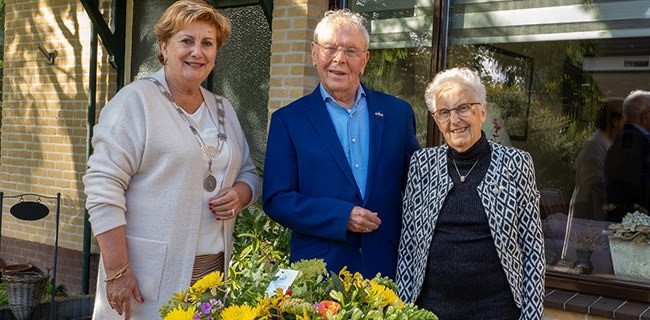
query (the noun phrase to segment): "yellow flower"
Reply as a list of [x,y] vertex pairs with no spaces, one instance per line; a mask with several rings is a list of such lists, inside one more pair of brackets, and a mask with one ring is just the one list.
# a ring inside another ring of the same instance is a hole
[[393,306],[398,309],[402,309],[404,304],[403,303],[392,289],[380,284],[375,281],[370,281],[370,289],[372,296],[371,300],[380,299],[380,306],[383,307],[389,306]]
[[214,288],[220,286],[223,282],[223,273],[220,271],[215,271],[199,279],[192,287],[192,291],[201,293],[206,291],[206,290]]
[[167,314],[164,318],[164,320],[192,320],[194,316],[195,312],[195,310],[194,306],[190,306],[187,310],[183,310],[180,304],[177,307]]
[[226,308],[221,312],[221,320],[254,320],[258,315],[258,309],[245,304],[240,306],[238,305],[233,305]]

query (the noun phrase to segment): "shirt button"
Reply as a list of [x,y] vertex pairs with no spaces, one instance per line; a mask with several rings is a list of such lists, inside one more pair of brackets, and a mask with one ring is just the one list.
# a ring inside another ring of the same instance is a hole
[[352,138],[352,142],[354,143],[358,140],[356,138]]
[[354,168],[358,168],[357,169],[361,166],[358,164],[353,165],[356,167]]

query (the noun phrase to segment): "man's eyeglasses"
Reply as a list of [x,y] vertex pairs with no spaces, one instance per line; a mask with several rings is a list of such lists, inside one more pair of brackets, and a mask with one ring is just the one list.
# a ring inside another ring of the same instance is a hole
[[461,104],[454,108],[448,109],[443,108],[436,111],[433,114],[434,119],[440,123],[444,123],[448,122],[451,116],[451,111],[456,111],[457,115],[462,118],[469,117],[472,113],[472,107],[475,105],[479,105],[482,103],[476,102],[472,102],[466,103]]
[[361,57],[368,50],[358,50],[350,48],[330,46],[328,45],[322,45],[316,42],[314,42],[321,50],[320,52],[327,57],[331,57],[336,55],[339,51],[343,51],[346,57],[353,59]]

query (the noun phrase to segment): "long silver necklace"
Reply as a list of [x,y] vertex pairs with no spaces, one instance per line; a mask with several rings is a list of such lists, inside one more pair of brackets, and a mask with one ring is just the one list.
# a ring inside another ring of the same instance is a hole
[[469,170],[465,175],[461,175],[455,161],[456,160],[452,158],[452,161],[457,172],[460,178],[460,182],[463,183],[465,182],[466,178],[471,172],[477,164],[480,159],[480,157],[478,158]]
[[175,102],[171,94],[165,88],[160,81],[152,77],[145,77],[144,79],[152,82],[157,85],[162,94],[170,101],[172,105],[177,111],[179,115],[186,123],[195,137],[200,147],[208,160],[208,172],[206,177],[203,182],[203,188],[210,193],[216,189],[217,181],[211,170],[213,160],[220,154],[227,140],[227,136],[225,130],[225,112],[222,99],[215,94],[213,94],[217,107],[218,136],[218,146],[213,146],[205,143],[198,131],[184,112]]

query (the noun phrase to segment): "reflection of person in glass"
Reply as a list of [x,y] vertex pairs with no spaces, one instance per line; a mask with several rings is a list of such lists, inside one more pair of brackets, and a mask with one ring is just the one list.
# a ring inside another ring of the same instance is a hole
[[486,90],[478,74],[466,68],[455,68],[438,73],[426,90],[425,100],[447,144],[417,151],[411,159],[403,206],[404,212],[396,279],[400,297],[407,302],[414,302],[419,306],[432,311],[445,320],[464,319],[542,319],[543,308],[545,260],[543,237],[539,213],[539,193],[536,186],[532,157],[526,152],[488,141],[480,128],[487,115]]
[[161,319],[158,311],[163,302],[202,275],[217,270],[226,272],[233,245],[233,233],[236,215],[257,197],[259,185],[254,164],[250,158],[248,145],[233,108],[229,101],[200,86],[213,69],[218,50],[230,36],[231,26],[227,18],[203,0],[181,0],[171,5],[156,23],[155,33],[159,41],[158,59],[164,67],[145,79],[137,80],[121,89],[102,111],[93,138],[94,154],[89,158],[87,174],[83,177],[90,221],[101,251],[101,256],[93,319],[104,320],[130,319],[135,320]]
[[576,166],[576,183],[570,204],[570,209],[574,218],[597,220],[605,220],[604,206],[607,204],[606,197],[605,160],[607,152],[615,138],[624,125],[622,106],[623,98],[608,98],[602,104],[598,112],[596,123],[597,130],[586,140],[578,156]]
[[626,213],[635,210],[635,205],[650,210],[650,91],[637,90],[630,93],[623,102],[623,113],[625,120],[625,124],[622,130],[615,140],[607,153],[605,167],[607,182],[607,200],[612,208],[605,214],[608,221],[620,222]]

